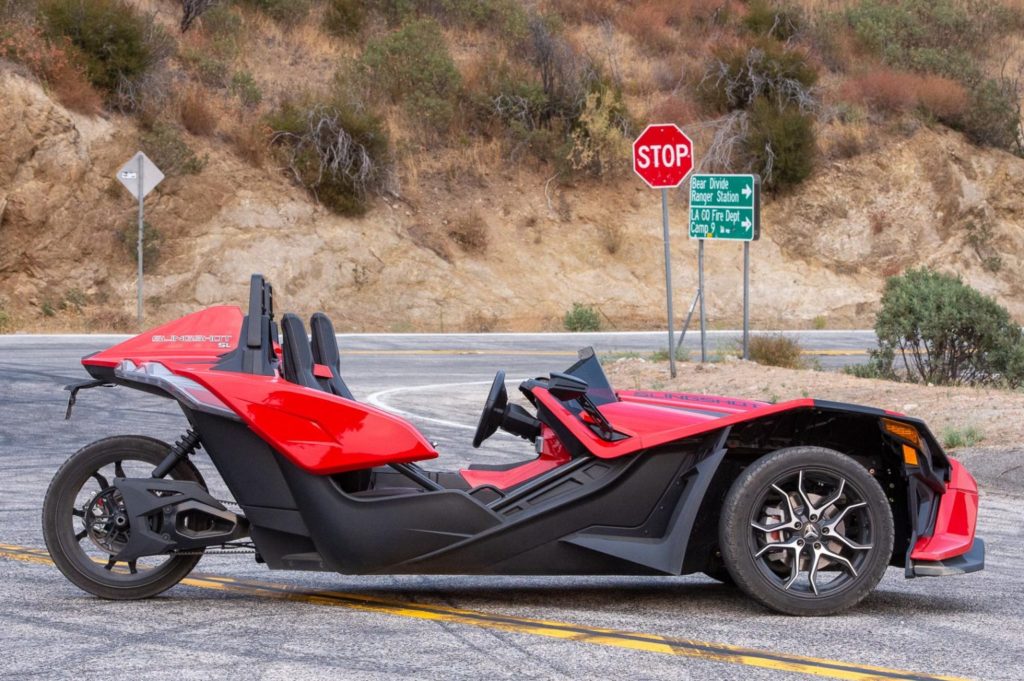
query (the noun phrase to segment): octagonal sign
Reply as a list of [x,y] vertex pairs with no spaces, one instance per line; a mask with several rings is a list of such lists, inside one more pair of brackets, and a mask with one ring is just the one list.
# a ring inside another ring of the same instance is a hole
[[693,144],[689,137],[675,124],[651,124],[641,133],[633,143],[633,162],[634,170],[651,188],[673,188],[680,185],[693,168]]

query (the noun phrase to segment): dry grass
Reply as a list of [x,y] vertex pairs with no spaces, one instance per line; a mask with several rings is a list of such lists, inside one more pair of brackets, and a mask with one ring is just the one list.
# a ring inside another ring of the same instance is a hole
[[661,99],[652,107],[648,117],[651,122],[674,123],[681,126],[686,126],[695,123],[701,119],[701,113],[699,107],[690,98],[674,95],[670,95]]
[[247,162],[258,168],[262,168],[267,162],[269,151],[269,142],[271,131],[264,123],[253,117],[240,119],[234,127],[230,135],[231,142],[237,154]]
[[99,114],[103,107],[103,97],[88,80],[82,68],[70,62],[63,61],[52,65],[48,77],[48,81],[58,100],[67,108],[82,114],[93,115]]
[[476,310],[466,315],[463,324],[464,329],[469,332],[478,333],[489,333],[495,331],[498,326],[500,319],[499,315],[493,312],[488,312],[479,310]]
[[448,237],[467,253],[480,254],[486,252],[489,242],[489,231],[486,221],[478,211],[473,210],[448,222],[447,231]]
[[596,23],[613,19],[620,10],[621,3],[616,0],[550,0],[548,4],[549,8],[558,14],[563,20],[573,23],[591,22]]
[[606,252],[611,255],[615,255],[621,250],[625,243],[625,231],[621,223],[615,221],[615,223],[599,225],[598,229],[600,238],[600,242]]
[[428,223],[419,222],[407,227],[406,231],[413,243],[419,247],[429,250],[443,260],[450,263],[453,258],[449,242],[442,232]]
[[91,84],[86,75],[79,52],[66,39],[56,43],[49,41],[35,25],[12,25],[4,34],[0,34],[0,56],[5,56],[25,66],[30,72],[51,89],[59,101],[70,110],[90,115],[99,113],[103,105],[103,97]]
[[861,104],[885,113],[905,113],[920,107],[941,119],[949,120],[964,115],[968,104],[968,95],[963,85],[953,80],[939,76],[917,74],[884,67],[877,67],[847,81],[840,87],[839,94],[844,100]]
[[178,102],[179,118],[184,126],[191,134],[199,136],[210,136],[216,131],[218,122],[216,113],[209,103],[210,96],[209,92],[199,86],[193,86],[180,93]]

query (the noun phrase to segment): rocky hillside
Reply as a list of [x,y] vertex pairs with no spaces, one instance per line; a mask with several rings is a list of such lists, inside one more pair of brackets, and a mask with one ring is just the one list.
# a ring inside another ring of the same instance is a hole
[[[247,5],[230,8],[246,29],[246,47],[225,58],[228,84],[207,83],[193,53],[212,44],[201,19],[186,34],[179,33],[180,3],[156,1],[132,3],[139,12],[150,12],[176,46],[166,59],[168,100],[160,115],[186,145],[173,160],[196,167],[172,173],[147,201],[147,221],[155,235],[146,278],[147,323],[163,321],[205,305],[242,301],[249,272],[265,272],[287,307],[301,313],[324,309],[343,331],[557,330],[573,301],[594,306],[608,329],[652,328],[663,323],[664,295],[659,195],[629,173],[623,156],[606,153],[601,172],[571,173],[553,159],[517,151],[509,136],[457,130],[466,114],[457,115],[440,144],[414,125],[401,104],[381,104],[393,161],[391,185],[368,194],[363,214],[339,214],[298,182],[283,156],[264,137],[246,145],[246,133],[263,126],[297,81],[329,82],[340,64],[356,59],[366,41],[400,30],[370,12],[361,32],[338,38],[325,30],[322,6],[286,28]],[[975,144],[970,130],[911,110],[877,115],[864,102],[860,116],[815,114],[815,161],[808,177],[765,198],[762,240],[752,245],[753,324],[758,327],[870,326],[885,277],[923,265],[958,274],[1024,318],[1024,159],[1005,150]],[[105,104],[67,107],[58,88],[23,60],[0,61],[0,310],[3,330],[131,329],[134,323],[133,201],[113,174],[143,144],[153,144],[153,113]],[[645,40],[612,23],[565,12],[563,31],[581,53],[600,54],[616,69],[633,125],[672,113],[665,105],[698,98],[693,74],[712,53],[676,51],[654,58]],[[707,244],[707,307],[712,325],[734,325],[740,317],[742,248],[736,244]],[[686,238],[685,195],[672,197],[674,283],[678,308],[687,305],[696,287],[696,244]],[[444,25],[445,37],[466,89],[495,39],[483,29]],[[852,80],[808,52],[822,77],[815,93],[820,107]],[[675,110],[697,139],[697,159],[713,143],[699,119],[720,120],[722,113],[705,108],[700,115]],[[680,70],[680,83],[648,86],[638,83],[671,59]],[[241,106],[237,73],[249,74],[262,101]],[[210,127],[190,122],[188,99],[209,101]]]

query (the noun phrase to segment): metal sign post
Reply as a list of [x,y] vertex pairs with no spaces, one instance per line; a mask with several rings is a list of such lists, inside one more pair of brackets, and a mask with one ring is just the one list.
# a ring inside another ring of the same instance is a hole
[[138,224],[137,247],[137,266],[138,270],[137,277],[137,320],[141,325],[143,318],[143,250],[144,228],[144,196],[143,192],[144,182],[144,165],[141,154],[137,157],[138,175],[137,193],[138,199]]
[[671,266],[670,243],[668,212],[668,189],[661,188],[662,200],[663,235],[664,245],[665,271],[667,298],[668,340],[670,371],[671,378],[676,376],[676,359],[674,349],[674,332],[673,293],[671,278]]
[[750,258],[750,242],[745,240],[744,245],[743,284],[743,360],[749,360],[749,280]]
[[668,351],[671,377],[676,378],[676,356],[674,338],[673,294],[671,280],[671,261],[668,213],[668,189],[678,187],[693,169],[692,141],[674,124],[656,124],[647,126],[633,143],[633,169],[650,187],[662,190],[662,212],[668,327]]
[[701,357],[701,363],[706,363],[706,330],[704,270],[704,239],[700,239],[698,249],[698,290],[700,310],[699,315]]
[[143,299],[143,273],[144,233],[144,199],[164,178],[164,174],[160,170],[141,150],[117,172],[116,177],[122,184],[138,200],[137,275],[137,321],[142,322],[144,314]]
[[704,248],[705,239],[744,241],[743,272],[743,358],[749,360],[749,242],[760,237],[760,176],[752,174],[701,174],[692,176],[690,190],[689,236],[699,240],[698,261],[698,294],[700,301],[701,361],[706,361],[705,285],[703,272]]

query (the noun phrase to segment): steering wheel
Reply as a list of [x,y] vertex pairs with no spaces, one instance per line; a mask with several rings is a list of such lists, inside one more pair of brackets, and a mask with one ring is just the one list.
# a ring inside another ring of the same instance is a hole
[[501,423],[508,403],[508,396],[504,382],[506,373],[502,370],[498,370],[490,389],[480,418],[476,429],[472,444],[474,448],[479,448],[482,442],[494,434]]

